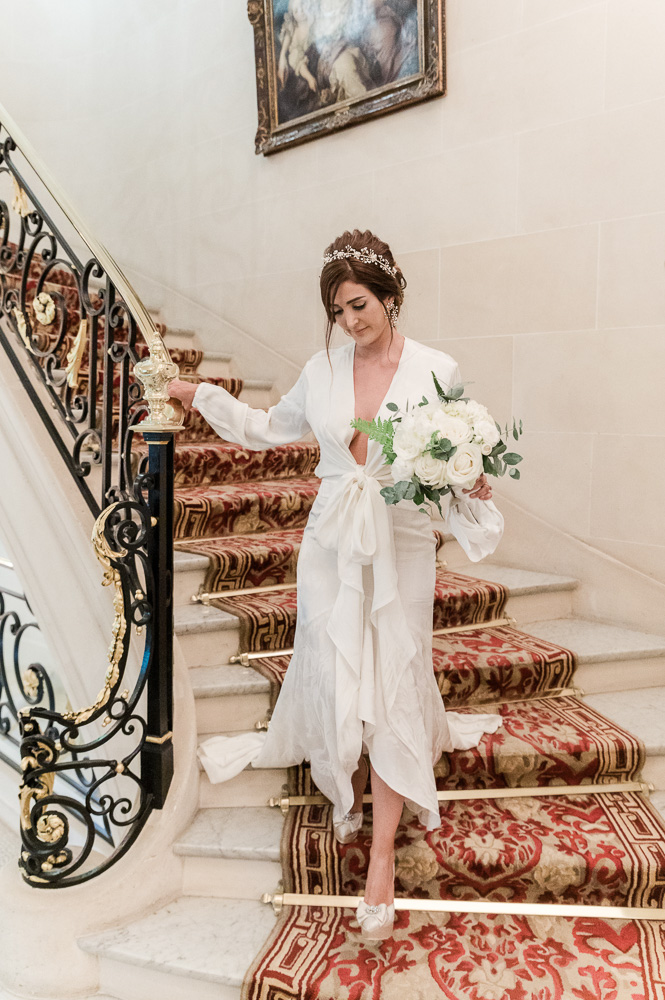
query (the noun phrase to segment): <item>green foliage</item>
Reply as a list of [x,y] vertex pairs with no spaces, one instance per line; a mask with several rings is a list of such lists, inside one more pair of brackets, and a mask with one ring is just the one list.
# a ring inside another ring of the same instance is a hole
[[457,446],[453,446],[448,438],[440,437],[439,432],[435,432],[432,436],[432,439],[427,450],[433,458],[446,461],[457,451]]
[[386,458],[391,464],[395,459],[395,453],[393,449],[393,441],[395,428],[392,418],[384,419],[377,417],[372,421],[368,421],[358,418],[354,418],[351,422],[351,426],[366,434],[370,439],[378,441],[381,445]]
[[436,488],[420,483],[414,475],[411,480],[398,482],[393,486],[388,486],[381,489],[380,493],[389,505],[396,504],[403,499],[412,500],[422,512],[429,513],[428,507],[421,506],[427,501],[434,503],[442,515],[442,510],[440,502],[440,497],[452,491],[450,487]]
[[468,397],[463,396],[464,389],[465,385],[470,383],[463,382],[455,385],[446,393],[442,387],[434,371],[431,371],[437,395],[440,401],[445,402],[451,402],[461,400],[468,401]]

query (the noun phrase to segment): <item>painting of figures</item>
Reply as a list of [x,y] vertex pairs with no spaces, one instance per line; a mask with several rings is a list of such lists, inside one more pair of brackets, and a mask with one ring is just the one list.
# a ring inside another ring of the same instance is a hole
[[443,57],[443,0],[262,0],[250,0],[248,7],[250,19],[254,25],[259,113],[257,152],[270,153],[286,145],[304,141],[417,101],[441,95],[445,92]]
[[418,0],[281,0],[275,0],[273,8],[275,56],[278,86],[278,120],[280,124],[344,101],[356,99],[397,80],[417,74],[420,67],[418,39]]

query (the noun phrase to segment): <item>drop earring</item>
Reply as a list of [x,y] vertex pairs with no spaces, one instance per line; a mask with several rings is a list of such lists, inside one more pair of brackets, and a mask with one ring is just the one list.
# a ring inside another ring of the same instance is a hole
[[398,310],[393,300],[390,305],[388,311],[389,316],[391,324],[394,327],[396,324],[398,316]]

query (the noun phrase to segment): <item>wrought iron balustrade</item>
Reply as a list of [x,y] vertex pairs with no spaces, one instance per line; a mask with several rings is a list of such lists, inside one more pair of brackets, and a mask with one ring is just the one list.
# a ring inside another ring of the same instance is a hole
[[168,405],[168,383],[178,374],[155,322],[110,254],[92,235],[20,129],[0,105],[0,344],[94,517],[93,544],[104,571],[104,583],[114,588],[115,621],[103,684],[94,704],[78,711],[55,706],[46,670],[34,670],[31,675],[38,691],[20,690],[25,704],[14,712],[20,726],[22,872],[27,882],[39,887],[59,887],[80,883],[107,869],[129,849],[153,810],[163,807],[173,772],[172,727],[172,597],[173,435],[179,425]]

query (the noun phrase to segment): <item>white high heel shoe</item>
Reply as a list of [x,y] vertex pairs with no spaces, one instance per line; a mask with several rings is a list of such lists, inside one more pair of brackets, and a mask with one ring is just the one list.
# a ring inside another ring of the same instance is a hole
[[[390,904],[382,903],[374,905],[368,905],[362,897],[358,904],[356,912],[356,917],[360,926],[363,938],[370,940],[381,940],[391,937],[393,930],[395,911],[394,902]],[[395,877],[395,867],[393,862],[393,882]]]
[[[334,834],[337,841],[342,844],[346,844],[354,840],[362,825],[363,821],[363,813],[362,809],[358,812],[348,812],[338,821],[333,821]],[[366,785],[369,767],[364,756],[362,758],[366,771],[365,780]]]

